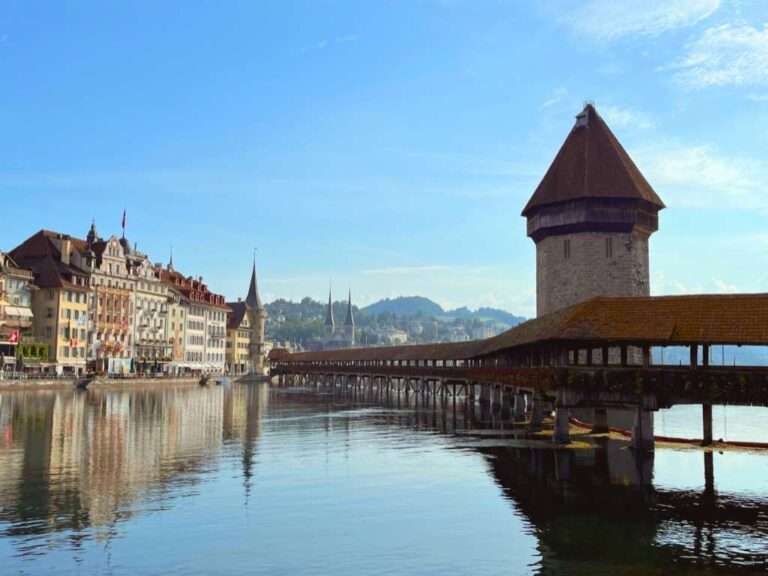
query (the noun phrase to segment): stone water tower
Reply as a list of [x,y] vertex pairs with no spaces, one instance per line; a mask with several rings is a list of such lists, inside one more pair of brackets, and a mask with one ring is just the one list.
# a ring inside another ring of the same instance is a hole
[[649,238],[658,228],[658,211],[666,207],[592,105],[588,104],[576,118],[575,124],[522,213],[527,219],[527,234],[536,244],[537,317],[597,296],[649,296]]

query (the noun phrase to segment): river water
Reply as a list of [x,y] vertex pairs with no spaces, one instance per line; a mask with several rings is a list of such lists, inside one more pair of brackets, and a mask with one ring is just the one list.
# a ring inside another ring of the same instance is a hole
[[[624,442],[577,438],[573,448],[555,450],[546,439],[532,439],[505,422],[458,404],[416,406],[373,398],[232,384],[220,387],[165,386],[74,391],[20,391],[0,393],[0,574],[184,574],[438,575],[453,574],[765,574],[768,569],[768,452],[744,451],[709,452],[658,447],[653,457],[638,459]],[[666,413],[663,426],[680,426],[672,413]]]

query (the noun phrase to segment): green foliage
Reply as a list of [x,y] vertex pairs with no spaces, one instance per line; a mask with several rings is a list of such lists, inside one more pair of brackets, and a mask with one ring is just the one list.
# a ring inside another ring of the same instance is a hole
[[48,361],[49,353],[49,348],[47,344],[37,343],[32,342],[30,343],[23,343],[17,346],[17,358],[23,361],[45,362]]

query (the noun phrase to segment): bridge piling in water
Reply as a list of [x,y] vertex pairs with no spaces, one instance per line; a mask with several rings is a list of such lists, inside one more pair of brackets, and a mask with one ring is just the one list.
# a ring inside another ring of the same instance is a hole
[[513,414],[512,416],[514,421],[519,421],[524,419],[526,410],[526,398],[525,393],[516,387],[514,395]]
[[593,417],[591,433],[596,434],[605,433],[609,432],[608,416],[608,412],[606,408],[600,407],[593,410]]
[[570,437],[570,428],[569,409],[563,406],[557,406],[555,413],[555,418],[553,436],[553,442],[560,444],[569,444],[571,440]]
[[654,447],[653,419],[653,411],[645,409],[642,405],[635,407],[634,423],[632,430],[631,443],[633,448],[638,451],[644,452],[653,451]]
[[702,444],[704,446],[708,446],[712,444],[713,438],[712,415],[712,404],[705,402],[702,406],[702,415],[703,423],[702,428],[703,432],[702,437],[703,437]]

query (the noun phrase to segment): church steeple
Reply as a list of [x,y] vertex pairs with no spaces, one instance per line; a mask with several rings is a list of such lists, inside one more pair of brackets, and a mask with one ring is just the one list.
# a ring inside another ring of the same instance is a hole
[[93,219],[88,233],[86,237],[86,241],[88,246],[92,246],[99,238],[95,225],[95,219]]
[[173,249],[172,244],[170,248],[170,253],[168,266],[168,270],[173,271]]
[[329,334],[333,334],[335,330],[335,322],[333,308],[332,295],[332,291],[329,286],[329,293],[327,309],[325,323],[326,329]]
[[351,298],[351,288],[348,297],[348,303],[345,322],[345,326],[354,326],[354,319]]
[[351,296],[351,288],[348,297],[346,317],[344,324],[344,335],[346,340],[346,344],[351,347],[355,345],[355,325],[352,305]]
[[262,305],[257,286],[255,262],[255,253],[254,258],[248,294],[245,301],[247,317],[250,324],[249,359],[251,374],[257,377],[263,377],[266,371],[265,361],[266,357],[265,348],[265,330],[268,313]]
[[256,310],[262,310],[262,305],[258,291],[257,285],[255,263],[255,255],[254,257],[253,265],[248,294],[246,298],[246,304],[252,308]]

